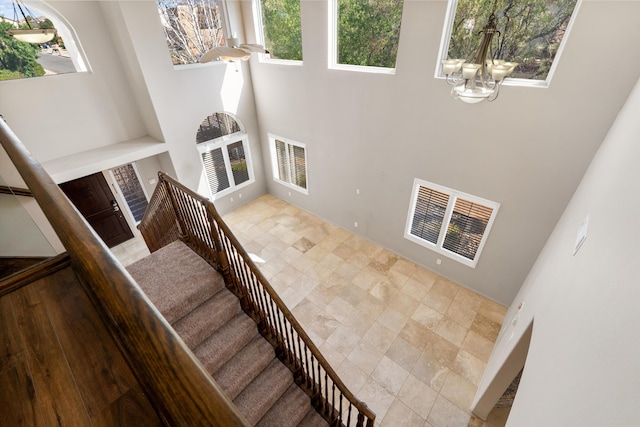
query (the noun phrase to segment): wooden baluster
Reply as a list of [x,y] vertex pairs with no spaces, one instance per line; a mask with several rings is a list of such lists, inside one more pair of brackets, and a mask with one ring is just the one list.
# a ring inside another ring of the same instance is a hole
[[325,399],[324,397],[325,402],[324,407],[325,405],[325,415],[329,415],[330,408],[329,407],[328,385],[328,374],[325,370]]
[[363,427],[364,425],[364,414],[363,414],[359,411],[358,413],[358,417],[356,427]]

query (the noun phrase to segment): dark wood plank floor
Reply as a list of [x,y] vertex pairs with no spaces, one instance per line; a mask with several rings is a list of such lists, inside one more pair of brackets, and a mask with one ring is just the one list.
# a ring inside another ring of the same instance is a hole
[[158,426],[161,422],[142,392],[140,387],[111,337],[104,327],[71,268],[66,268],[0,298],[0,419],[3,426]]

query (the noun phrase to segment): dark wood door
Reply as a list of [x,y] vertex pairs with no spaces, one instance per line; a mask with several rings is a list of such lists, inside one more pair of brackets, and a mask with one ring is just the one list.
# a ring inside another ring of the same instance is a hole
[[132,238],[133,234],[111,190],[102,173],[95,174],[60,184],[63,191],[102,239],[108,247],[112,247]]

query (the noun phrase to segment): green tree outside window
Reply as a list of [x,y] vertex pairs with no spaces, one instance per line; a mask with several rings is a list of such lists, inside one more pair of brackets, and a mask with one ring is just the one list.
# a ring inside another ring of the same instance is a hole
[[265,47],[270,53],[271,58],[287,60],[302,60],[302,44],[301,29],[300,6],[300,0],[261,0],[261,8],[263,32]]
[[403,0],[337,0],[338,4],[338,22],[337,35],[338,45],[337,62],[341,64],[395,68],[397,52],[399,41],[403,4]]

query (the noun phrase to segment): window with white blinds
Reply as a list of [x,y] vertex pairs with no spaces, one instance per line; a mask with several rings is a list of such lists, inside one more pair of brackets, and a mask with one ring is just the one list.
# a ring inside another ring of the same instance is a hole
[[302,192],[308,195],[307,179],[306,154],[305,145],[300,143],[276,136],[270,134],[269,137],[271,149],[274,178],[277,181]]
[[211,194],[214,200],[243,186],[254,182],[253,173],[249,156],[247,135],[242,129],[239,123],[230,115],[226,113],[215,113],[205,119],[199,127],[196,139],[198,150],[200,154],[204,170]]
[[410,207],[405,232],[405,238],[449,257],[471,267],[475,267],[499,207],[497,203],[466,194],[435,184],[415,178]]

